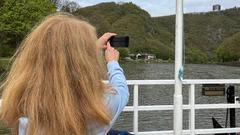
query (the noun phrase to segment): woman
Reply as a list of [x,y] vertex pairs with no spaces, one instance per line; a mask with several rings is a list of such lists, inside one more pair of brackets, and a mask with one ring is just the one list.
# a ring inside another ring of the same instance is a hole
[[[128,101],[129,94],[128,89],[122,68],[118,65],[119,53],[109,45],[108,40],[111,36],[116,34],[110,33],[104,34],[101,38],[97,40],[96,33],[94,27],[84,21],[79,20],[67,14],[60,13],[47,17],[44,21],[34,28],[22,43],[14,56],[15,59],[12,65],[9,75],[1,88],[3,89],[2,102],[0,117],[1,121],[13,129],[12,133],[22,135],[90,135],[104,135],[108,132]],[[101,49],[105,49],[105,58],[107,65],[110,86],[102,82],[106,74],[101,57]]]

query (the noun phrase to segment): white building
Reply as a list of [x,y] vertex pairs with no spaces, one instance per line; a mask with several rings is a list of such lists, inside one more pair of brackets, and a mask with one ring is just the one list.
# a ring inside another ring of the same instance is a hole
[[216,4],[214,5],[213,6],[213,11],[220,11],[221,9],[221,5],[217,4]]

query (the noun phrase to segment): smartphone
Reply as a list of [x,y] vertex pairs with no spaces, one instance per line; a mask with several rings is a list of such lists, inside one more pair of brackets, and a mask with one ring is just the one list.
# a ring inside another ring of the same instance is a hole
[[113,47],[128,47],[129,45],[129,36],[113,36],[108,40],[110,41],[110,45]]

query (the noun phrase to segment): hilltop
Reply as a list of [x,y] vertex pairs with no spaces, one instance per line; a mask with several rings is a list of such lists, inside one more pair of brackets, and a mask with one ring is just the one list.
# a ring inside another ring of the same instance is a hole
[[[158,58],[167,59],[174,59],[174,50],[175,28],[175,16],[155,17],[151,17],[148,12],[130,2],[130,3],[119,4],[112,2],[108,3],[104,3],[80,9],[73,13],[78,16],[83,17],[96,27],[99,35],[103,34],[105,32],[110,31],[115,32],[121,35],[129,35],[131,39],[130,42],[130,46],[128,50],[130,53],[139,52],[144,52],[155,53]],[[219,47],[226,46],[225,40],[233,40],[240,34],[234,35],[240,31],[240,8],[233,8],[219,12],[197,13],[184,14],[185,44],[186,51],[185,49],[186,60],[190,62],[200,63],[221,60],[224,58],[219,53]],[[233,48],[238,47],[240,42],[234,42]],[[240,55],[233,49],[232,53],[236,54],[239,59]],[[231,57],[228,61],[234,60]],[[230,37],[235,36],[234,39]]]
[[[73,13],[78,16],[82,16],[88,20],[92,24],[97,27],[98,35],[100,35],[108,31],[116,32],[120,35],[130,35],[130,45],[129,50],[131,53],[138,52],[146,52],[155,53],[159,57],[163,59],[167,59],[169,58],[173,59],[173,41],[174,36],[170,33],[167,28],[157,27],[148,12],[145,11],[140,8],[132,3],[126,3],[120,5],[113,2],[109,3],[103,3],[93,6],[82,8]],[[162,33],[165,37],[162,36],[158,37],[157,36]]]

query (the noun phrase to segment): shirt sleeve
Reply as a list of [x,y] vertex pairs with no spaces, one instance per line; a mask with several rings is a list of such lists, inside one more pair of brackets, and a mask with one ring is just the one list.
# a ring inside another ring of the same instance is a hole
[[127,105],[129,97],[129,90],[127,84],[126,79],[124,75],[123,69],[122,69],[117,61],[109,61],[107,64],[108,72],[109,84],[114,88],[115,92],[111,92],[107,93],[106,98],[107,105],[109,108],[111,112],[112,116],[112,120],[110,124],[113,125],[117,118],[123,110],[126,105]]
[[18,135],[26,135],[26,130],[28,122],[28,119],[26,117],[22,117],[20,118],[19,119],[19,124]]

